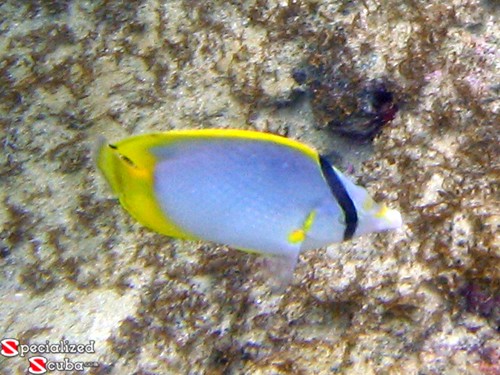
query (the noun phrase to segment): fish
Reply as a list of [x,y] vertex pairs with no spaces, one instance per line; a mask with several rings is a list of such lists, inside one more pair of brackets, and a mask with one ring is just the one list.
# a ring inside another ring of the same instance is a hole
[[366,189],[354,183],[314,149],[304,143],[274,134],[247,130],[229,129],[197,129],[193,130],[176,130],[132,136],[115,143],[100,142],[96,156],[97,166],[124,209],[142,225],[160,234],[181,239],[206,241],[248,252],[262,254],[277,260],[287,277],[292,273],[301,252],[322,247],[369,233],[399,228],[402,224],[401,214],[396,210],[375,202]]

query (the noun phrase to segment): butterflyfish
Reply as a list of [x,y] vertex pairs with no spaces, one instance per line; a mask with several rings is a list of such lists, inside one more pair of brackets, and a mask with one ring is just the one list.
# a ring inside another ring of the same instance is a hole
[[403,224],[400,213],[374,201],[365,189],[355,184],[315,150],[300,142],[273,134],[251,131],[227,129],[207,129],[203,130],[178,130],[133,136],[115,143],[100,143],[96,156],[98,167],[126,211],[144,226],[165,235],[178,238],[209,241],[245,251],[269,255],[279,259],[293,271],[300,252],[321,247],[368,233],[398,228]]

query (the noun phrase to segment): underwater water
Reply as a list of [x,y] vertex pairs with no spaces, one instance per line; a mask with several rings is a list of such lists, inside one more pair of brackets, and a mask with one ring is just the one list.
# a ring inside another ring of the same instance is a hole
[[[0,320],[2,324],[0,362],[1,374],[38,373],[52,370],[93,374],[402,374],[500,374],[500,268],[498,182],[500,99],[499,7],[495,1],[471,0],[401,2],[396,0],[355,2],[341,1],[161,1],[78,0],[5,1],[0,4],[0,208]],[[401,211],[405,225],[397,231],[370,235],[302,254],[290,285],[279,293],[269,287],[262,257],[206,242],[175,240],[145,229],[125,213],[97,170],[92,154],[100,137],[115,142],[130,135],[178,129],[231,128],[269,132],[299,140],[320,151],[378,199]]]

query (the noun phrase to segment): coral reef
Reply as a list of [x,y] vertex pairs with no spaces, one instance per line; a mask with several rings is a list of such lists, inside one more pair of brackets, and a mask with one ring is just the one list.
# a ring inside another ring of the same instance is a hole
[[[394,0],[350,2],[250,0],[242,2],[184,0],[8,1],[0,3],[0,200],[0,251],[3,336],[33,343],[66,339],[76,342],[96,341],[96,353],[74,356],[70,359],[98,362],[88,373],[321,374],[330,373],[499,374],[500,270],[498,187],[499,165],[499,7],[493,1],[469,0],[403,2]],[[258,257],[209,244],[171,240],[143,229],[119,209],[92,163],[92,149],[100,135],[114,140],[130,134],[178,128],[237,127],[273,132],[306,141],[327,154],[335,151],[351,162],[356,156],[352,142],[338,142],[326,125],[375,124],[363,133],[374,140],[354,175],[379,199],[401,209],[406,226],[399,232],[371,236],[303,254],[292,284],[283,294],[272,294],[263,277]],[[3,374],[21,373],[27,369],[26,358],[1,358]],[[319,79],[319,90],[310,84]]]

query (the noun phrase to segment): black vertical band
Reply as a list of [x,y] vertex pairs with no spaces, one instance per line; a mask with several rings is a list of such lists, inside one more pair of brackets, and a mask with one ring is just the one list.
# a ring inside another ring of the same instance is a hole
[[358,221],[358,217],[356,209],[352,200],[338,176],[333,168],[330,164],[324,157],[320,155],[319,160],[323,175],[329,186],[332,193],[342,209],[344,213],[346,226],[344,233],[344,240],[348,240],[352,238],[356,229]]

